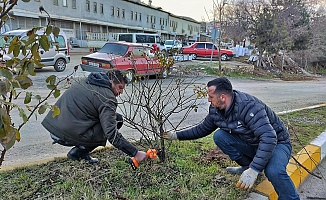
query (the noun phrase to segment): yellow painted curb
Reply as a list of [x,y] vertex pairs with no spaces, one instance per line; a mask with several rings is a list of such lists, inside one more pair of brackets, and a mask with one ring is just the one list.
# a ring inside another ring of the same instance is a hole
[[[287,171],[294,184],[296,188],[298,188],[300,184],[304,181],[309,174],[303,167],[302,166],[304,166],[307,169],[311,171],[320,163],[321,155],[321,149],[319,146],[313,145],[310,144],[297,153],[297,155],[293,157],[302,165],[301,167],[293,158],[291,158],[289,163],[287,166]],[[259,193],[268,196],[270,200],[277,200],[278,196],[275,191],[272,185],[268,180],[264,180],[263,182],[256,186],[255,190]]]

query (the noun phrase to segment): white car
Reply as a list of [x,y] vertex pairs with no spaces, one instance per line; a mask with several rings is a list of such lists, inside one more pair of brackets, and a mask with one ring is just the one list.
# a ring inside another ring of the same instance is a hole
[[[57,72],[61,72],[65,70],[67,65],[70,61],[70,50],[67,38],[64,32],[60,30],[58,37],[55,37],[52,33],[47,37],[50,42],[50,50],[46,51],[40,48],[39,53],[41,58],[40,62],[46,66],[54,66],[54,68]],[[0,48],[4,50],[3,52],[8,52],[8,46],[10,42],[13,38],[18,37],[22,40],[28,40],[27,32],[30,30],[22,30],[14,30],[6,32],[0,35]],[[3,54],[3,60],[9,60],[13,58],[13,54]],[[43,36],[44,30],[38,30],[36,33]],[[25,57],[21,52],[17,57],[21,59]],[[58,43],[59,49],[57,49],[56,45],[53,45],[54,42]],[[8,41],[5,41],[4,37],[8,37]],[[41,68],[44,66],[38,66],[36,68]]]
[[177,40],[165,40],[164,46],[167,51],[168,52],[172,54],[176,54],[181,52],[182,46],[182,45],[181,41]]

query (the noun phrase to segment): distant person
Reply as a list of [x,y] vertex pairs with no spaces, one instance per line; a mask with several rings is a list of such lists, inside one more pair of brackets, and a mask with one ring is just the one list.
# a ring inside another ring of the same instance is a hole
[[291,156],[292,147],[288,130],[282,121],[265,103],[253,96],[233,89],[230,81],[224,77],[220,77],[208,82],[208,100],[211,104],[209,108],[209,113],[202,123],[187,130],[175,132],[171,131],[164,133],[164,138],[172,140],[191,140],[204,137],[214,132],[214,141],[217,146],[234,161],[241,166],[237,167],[227,167],[226,169],[229,173],[236,174],[241,174],[237,187],[250,190],[253,186],[259,173],[263,171],[268,179],[272,184],[278,196],[279,200],[298,200],[299,196],[293,183],[285,170]]
[[128,155],[135,158],[138,162],[146,160],[147,156],[145,152],[139,150],[125,139],[118,130],[122,125],[122,116],[116,113],[117,105],[117,96],[123,93],[127,81],[125,76],[120,71],[116,70],[105,73],[92,73],[86,78],[72,85],[58,100],[55,104],[60,110],[60,116],[52,117],[53,111],[49,112],[42,122],[42,125],[49,131],[54,142],[66,146],[75,146],[68,152],[67,157],[73,160],[85,160],[91,163],[97,163],[98,159],[92,157],[88,154],[98,146],[105,146],[107,140],[114,146]]

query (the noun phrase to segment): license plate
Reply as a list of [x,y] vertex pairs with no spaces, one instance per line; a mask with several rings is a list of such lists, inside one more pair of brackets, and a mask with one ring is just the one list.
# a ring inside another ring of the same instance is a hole
[[99,64],[98,63],[90,62],[89,61],[89,65],[96,67],[99,67]]

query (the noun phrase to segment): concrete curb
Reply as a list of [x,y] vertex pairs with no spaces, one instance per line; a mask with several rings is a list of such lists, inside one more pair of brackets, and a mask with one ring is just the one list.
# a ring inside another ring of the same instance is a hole
[[[326,130],[308,145],[298,152],[294,157],[302,166],[298,165],[292,157],[287,166],[287,172],[292,180],[297,189],[303,181],[307,178],[309,174],[303,167],[311,171],[313,171],[321,162],[326,156]],[[264,180],[264,181],[257,185],[253,192],[249,196],[248,200],[277,200],[278,196],[275,191],[272,185],[268,180]],[[326,104],[322,104],[294,110],[281,112],[276,114],[283,114],[303,110],[316,108],[326,106]]]

